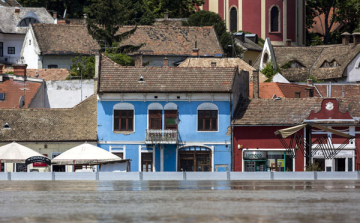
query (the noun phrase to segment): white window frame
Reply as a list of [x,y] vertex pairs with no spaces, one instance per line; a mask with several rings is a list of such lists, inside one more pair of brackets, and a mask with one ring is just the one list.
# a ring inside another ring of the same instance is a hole
[[123,159],[126,159],[126,147],[125,145],[123,146],[110,146],[109,148],[109,152],[114,153],[121,153],[119,152],[123,153]]

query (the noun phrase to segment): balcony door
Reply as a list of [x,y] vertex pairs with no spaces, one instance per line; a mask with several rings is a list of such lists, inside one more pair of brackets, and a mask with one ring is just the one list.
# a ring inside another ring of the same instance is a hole
[[177,110],[165,110],[165,129],[168,130],[177,130],[177,125],[176,121],[177,117]]
[[156,130],[161,130],[162,128],[162,110],[149,110],[149,129]]

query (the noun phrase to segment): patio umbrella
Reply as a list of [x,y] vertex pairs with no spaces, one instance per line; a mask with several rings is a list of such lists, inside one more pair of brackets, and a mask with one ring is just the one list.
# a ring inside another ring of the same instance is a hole
[[40,156],[44,157],[43,155],[29,148],[14,142],[11,143],[0,147],[0,163],[3,161],[7,163],[25,163],[25,160],[30,157],[36,156]]
[[96,164],[114,161],[118,161],[122,160],[121,158],[103,149],[93,145],[86,143],[83,144],[78,146],[77,146],[66,151],[61,154],[53,159],[52,158],[52,163],[55,164],[59,164],[63,165],[70,164]]

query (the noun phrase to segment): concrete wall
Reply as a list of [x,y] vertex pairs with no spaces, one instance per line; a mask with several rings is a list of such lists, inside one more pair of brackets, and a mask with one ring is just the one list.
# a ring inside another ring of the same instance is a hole
[[63,68],[70,69],[72,62],[72,58],[76,57],[73,55],[44,55],[42,59],[42,67],[38,67],[41,68],[48,68],[49,65],[57,65],[59,69],[60,68]]
[[70,108],[76,105],[90,96],[94,93],[94,80],[66,80],[62,81],[47,81],[46,84],[45,104],[45,108]]
[[[7,59],[6,63],[20,63],[20,54],[22,47],[25,35],[21,34],[16,35],[14,34],[2,34],[2,36],[0,36],[0,42],[3,42],[3,57],[0,57],[0,61],[5,61],[5,59]],[[8,54],[8,47],[15,47],[15,54]]]

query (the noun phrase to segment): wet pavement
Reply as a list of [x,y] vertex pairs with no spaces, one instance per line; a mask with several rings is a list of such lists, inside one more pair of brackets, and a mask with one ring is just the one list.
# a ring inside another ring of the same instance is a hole
[[360,181],[99,181],[0,181],[0,222],[159,222],[247,222],[251,223],[284,222],[308,223],[313,222],[360,222]]

